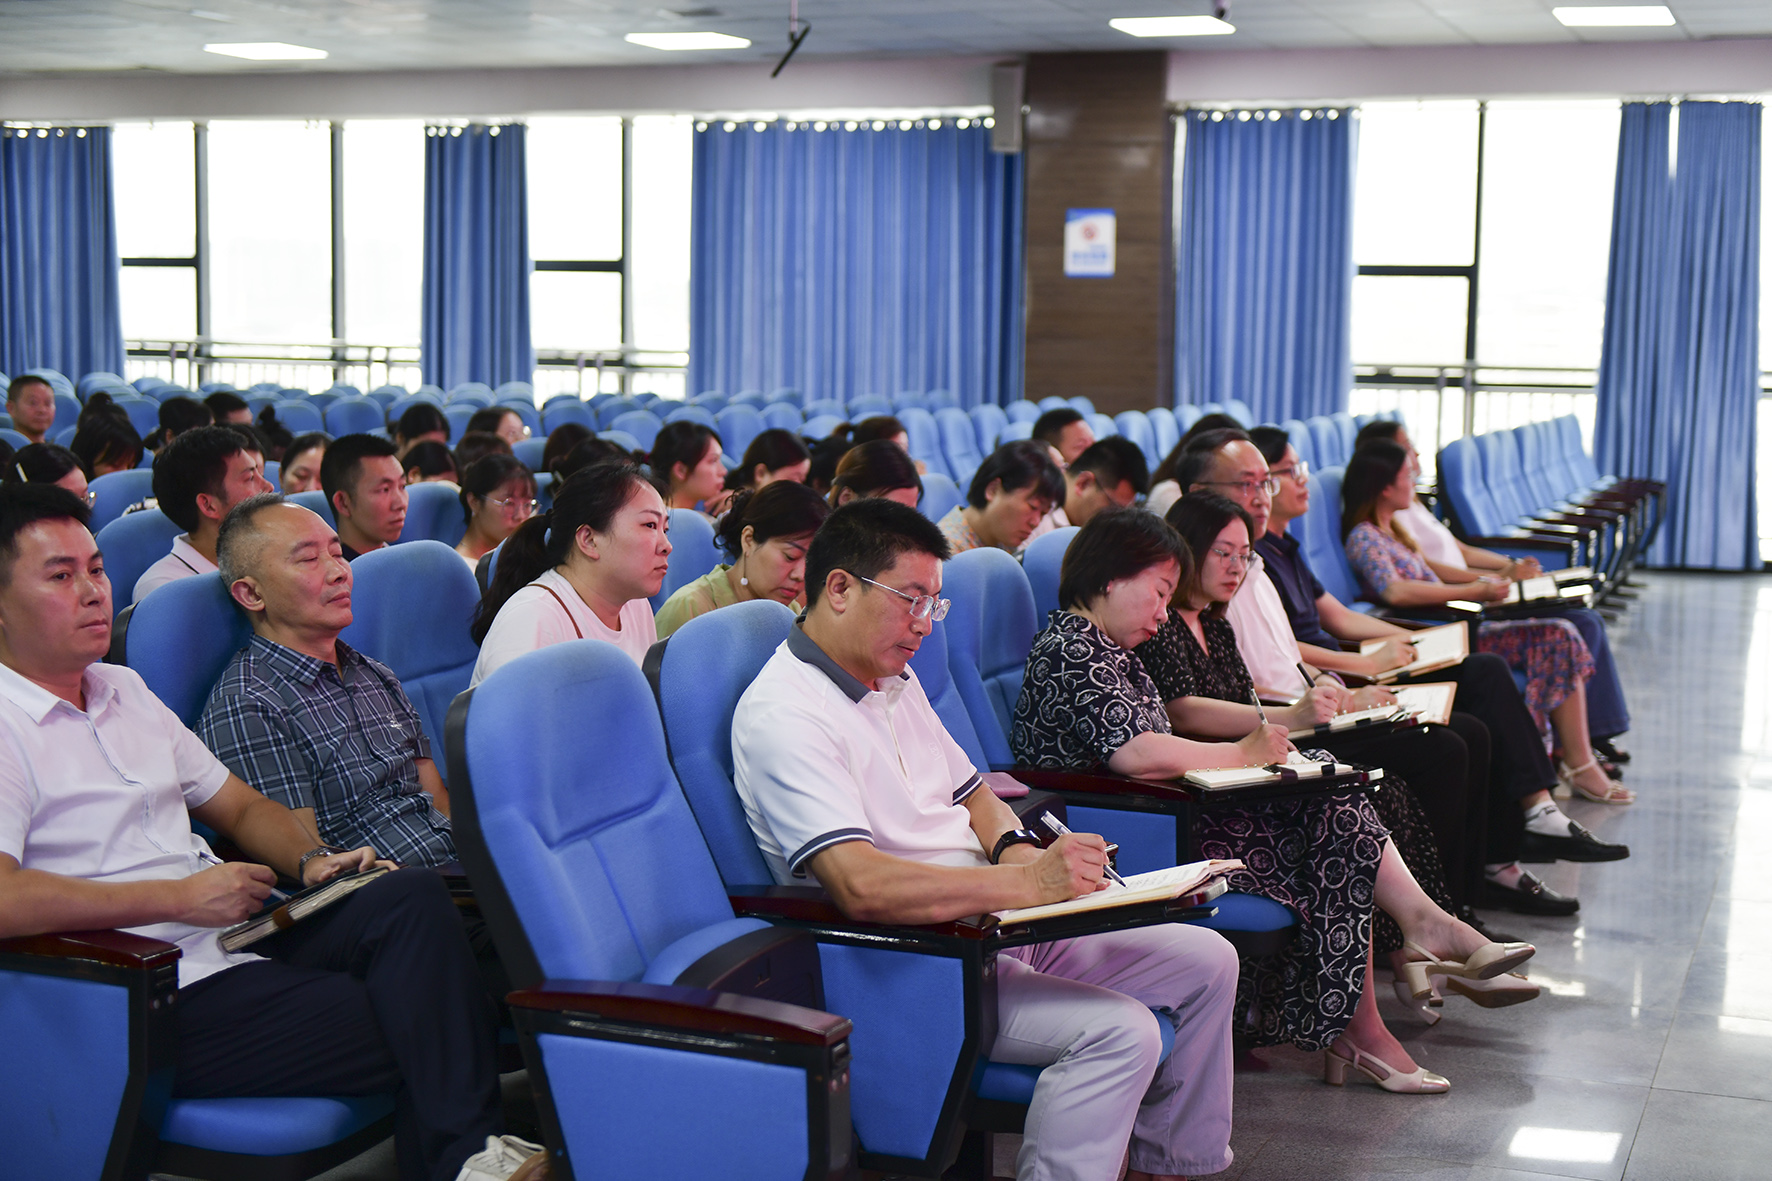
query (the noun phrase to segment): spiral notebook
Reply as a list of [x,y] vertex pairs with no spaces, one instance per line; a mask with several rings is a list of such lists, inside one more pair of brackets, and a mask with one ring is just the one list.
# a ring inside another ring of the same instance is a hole
[[[1403,676],[1435,671],[1458,663],[1470,655],[1468,625],[1462,621],[1412,632],[1408,638],[1416,650],[1416,658],[1410,664],[1379,674],[1376,680],[1387,681]],[[1360,651],[1362,655],[1369,655],[1389,642],[1388,638],[1363,641]]]
[[996,916],[1001,923],[1021,922],[1174,898],[1196,891],[1214,880],[1244,866],[1240,859],[1202,861],[1125,877],[1125,885],[1109,882],[1102,890],[1063,902],[997,912]]

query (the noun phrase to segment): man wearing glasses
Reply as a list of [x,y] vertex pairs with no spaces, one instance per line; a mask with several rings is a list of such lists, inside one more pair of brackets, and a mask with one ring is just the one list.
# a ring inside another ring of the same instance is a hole
[[[847,916],[879,923],[923,924],[1078,897],[1101,887],[1107,849],[1099,835],[1066,834],[1044,849],[994,793],[941,723],[907,664],[948,609],[939,595],[948,546],[940,530],[913,509],[879,498],[855,500],[832,513],[810,544],[806,566],[807,610],[740,700],[732,724],[735,782],[760,849],[780,884],[813,877]],[[1189,925],[1167,925],[1013,949],[997,959],[998,1029],[992,1060],[1045,1067],[1034,1091],[1016,1175],[1116,1177],[1131,1143],[1131,1179],[1209,1174],[1228,1167],[1231,1089],[1229,1022],[1237,975],[1236,955],[1216,933]],[[1157,1019],[1172,1023],[1175,1049],[1161,1064]]]

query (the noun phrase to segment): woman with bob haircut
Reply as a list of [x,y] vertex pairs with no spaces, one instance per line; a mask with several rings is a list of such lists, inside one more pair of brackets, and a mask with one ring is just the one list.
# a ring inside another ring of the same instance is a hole
[[802,483],[779,480],[757,490],[739,490],[715,534],[730,561],[674,592],[657,613],[657,636],[664,639],[693,618],[719,608],[755,599],[771,599],[792,607],[803,597],[806,554],[813,537],[831,510],[822,497]]
[[829,492],[831,507],[839,507],[853,500],[874,497],[890,499],[911,508],[917,507],[923,495],[923,487],[917,466],[908,454],[895,443],[885,440],[874,440],[854,446],[846,452],[836,466]]
[[982,547],[994,547],[1017,553],[1055,504],[1064,502],[1065,480],[1046,443],[1031,439],[1006,442],[988,456],[973,475],[965,503],[955,507],[938,523],[955,554]]
[[[1422,1094],[1448,1091],[1449,1081],[1416,1065],[1383,1025],[1371,987],[1371,914],[1374,901],[1396,919],[1418,951],[1406,970],[1415,993],[1429,993],[1429,973],[1487,979],[1513,968],[1534,954],[1528,944],[1494,944],[1435,905],[1410,874],[1370,802],[1359,795],[1312,797],[1197,810],[1195,825],[1202,857],[1243,859],[1248,867],[1231,875],[1232,888],[1282,901],[1299,915],[1299,933],[1284,953],[1243,963],[1236,1013],[1251,1044],[1325,1049],[1325,1080],[1340,1086],[1350,1067],[1392,1092]],[[1037,766],[1085,770],[1101,767],[1137,778],[1172,779],[1196,769],[1283,762],[1291,748],[1284,725],[1260,724],[1239,742],[1198,742],[1174,735],[1162,696],[1134,651],[1164,627],[1177,588],[1197,581],[1193,558],[1175,529],[1142,509],[1108,509],[1091,518],[1072,541],[1061,566],[1059,609],[1033,643],[1014,717],[1011,743],[1017,759]],[[1234,520],[1243,531],[1239,555],[1250,548],[1247,523]]]
[[711,519],[717,519],[731,498],[724,485],[727,471],[723,461],[723,441],[717,432],[701,423],[681,420],[665,425],[659,430],[648,458],[650,470],[664,489],[667,507],[698,509]]
[[490,585],[469,632],[482,649],[469,685],[474,685],[520,654],[565,641],[586,638],[613,643],[640,665],[657,637],[649,598],[659,592],[668,569],[668,513],[655,485],[635,464],[608,461],[576,471],[555,492],[552,508],[523,522],[505,541]]
[[467,466],[462,475],[459,497],[467,524],[463,539],[455,548],[471,568],[477,567],[479,559],[502,542],[536,511],[536,483],[533,475],[525,465],[510,455],[495,454],[484,457]]
[[759,490],[771,483],[784,480],[804,484],[811,468],[812,456],[805,442],[791,430],[772,428],[760,432],[747,447],[739,465],[726,475],[725,486],[734,491],[744,488]]

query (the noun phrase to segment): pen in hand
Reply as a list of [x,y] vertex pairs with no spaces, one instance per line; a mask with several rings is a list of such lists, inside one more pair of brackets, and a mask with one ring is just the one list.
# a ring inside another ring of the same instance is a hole
[[[1048,812],[1042,814],[1042,821],[1056,836],[1072,835],[1072,831],[1061,821]],[[1122,886],[1126,885],[1124,880],[1111,865],[1104,864],[1104,874],[1112,881]]]
[[1270,723],[1264,707],[1259,699],[1257,692],[1252,685],[1251,690],[1251,700],[1258,715],[1260,724],[1264,727]]
[[[199,860],[213,866],[219,866],[227,863],[207,850],[199,849],[195,852]],[[279,903],[289,902],[290,895],[273,887],[269,887],[269,897]]]

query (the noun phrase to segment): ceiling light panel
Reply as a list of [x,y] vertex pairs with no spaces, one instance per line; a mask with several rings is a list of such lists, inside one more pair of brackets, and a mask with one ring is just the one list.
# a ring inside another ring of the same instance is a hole
[[1110,27],[1135,37],[1166,37],[1227,35],[1237,31],[1233,25],[1211,16],[1193,15],[1189,16],[1117,18],[1109,20]]
[[624,37],[627,42],[660,50],[673,51],[685,51],[739,49],[750,47],[751,42],[747,39],[714,32],[673,32],[629,33]]
[[1617,5],[1613,6],[1559,6],[1552,9],[1553,16],[1566,27],[1646,27],[1673,26],[1677,22],[1667,5]]
[[211,43],[204,46],[205,52],[257,61],[316,60],[328,58],[328,51],[279,42],[259,42],[255,43]]

